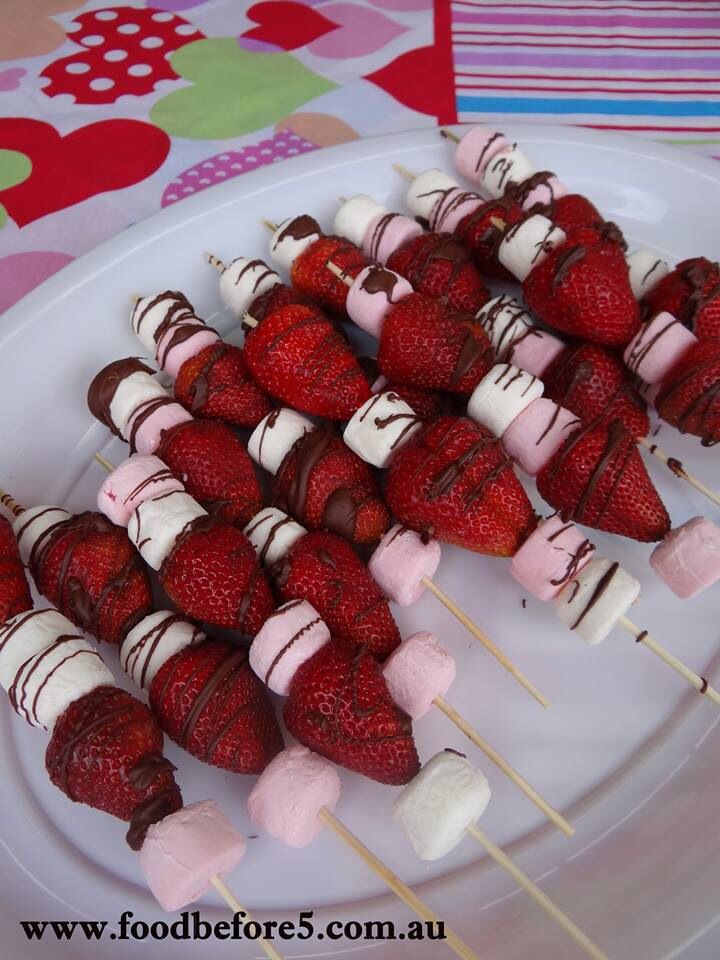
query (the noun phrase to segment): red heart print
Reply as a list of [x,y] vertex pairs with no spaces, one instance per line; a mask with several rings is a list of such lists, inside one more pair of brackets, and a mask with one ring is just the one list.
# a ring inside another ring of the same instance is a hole
[[380,87],[404,105],[419,112],[435,116],[440,124],[454,123],[457,119],[452,69],[451,65],[446,71],[443,67],[443,58],[439,57],[435,47],[423,47],[402,54],[385,66],[364,78]]
[[267,0],[251,6],[247,12],[248,17],[260,25],[242,34],[244,38],[271,44],[287,51],[304,46],[333,30],[337,29],[338,25],[313,9],[291,0]]

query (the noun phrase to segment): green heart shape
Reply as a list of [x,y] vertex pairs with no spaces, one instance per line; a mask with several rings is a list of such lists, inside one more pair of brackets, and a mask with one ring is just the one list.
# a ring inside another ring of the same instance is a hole
[[333,89],[336,85],[308,69],[288,53],[260,53],[243,50],[233,38],[203,39],[186,45],[172,53],[171,64],[176,73],[195,85],[171,93],[156,103],[150,111],[151,121],[170,135],[196,139],[225,139],[249,133],[270,125],[310,100]]
[[[32,162],[26,155],[18,151],[4,149],[0,149],[0,191],[10,188],[26,180],[32,172]],[[0,230],[7,221],[7,213],[4,206],[0,203]]]

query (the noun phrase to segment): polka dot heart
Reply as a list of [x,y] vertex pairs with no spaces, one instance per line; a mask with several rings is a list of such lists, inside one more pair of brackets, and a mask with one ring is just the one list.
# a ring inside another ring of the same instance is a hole
[[119,7],[87,12],[76,18],[68,28],[71,39],[85,49],[81,53],[54,61],[40,75],[48,82],[42,91],[49,97],[70,93],[79,104],[113,103],[122,95],[142,96],[152,91],[160,80],[176,80],[177,76],[166,55],[191,42],[205,38],[204,34],[180,16],[170,12]]

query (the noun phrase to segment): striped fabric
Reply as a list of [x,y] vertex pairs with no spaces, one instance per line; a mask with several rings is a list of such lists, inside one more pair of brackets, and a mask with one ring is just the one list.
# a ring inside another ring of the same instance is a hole
[[457,111],[459,122],[485,121],[490,125],[506,120],[557,122],[636,132],[652,138],[684,143],[710,155],[720,155],[720,3],[713,0],[601,0],[506,2],[487,0],[449,0]]

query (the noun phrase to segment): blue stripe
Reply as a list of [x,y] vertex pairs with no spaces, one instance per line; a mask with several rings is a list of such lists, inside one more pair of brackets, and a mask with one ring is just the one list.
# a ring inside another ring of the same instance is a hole
[[720,101],[687,101],[637,100],[585,99],[515,98],[460,95],[457,98],[457,110],[463,112],[504,113],[587,114],[595,114],[637,116],[705,116],[716,117],[720,116]]

